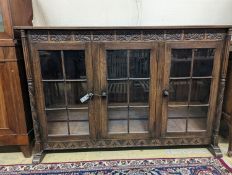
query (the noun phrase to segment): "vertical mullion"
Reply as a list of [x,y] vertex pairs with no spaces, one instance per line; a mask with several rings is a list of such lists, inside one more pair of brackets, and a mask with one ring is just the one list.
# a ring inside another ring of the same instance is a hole
[[[191,64],[190,79],[189,86],[188,101],[188,111],[189,109],[190,101],[191,99],[192,85],[193,69],[195,54],[195,49],[192,49],[192,59]],[[188,130],[188,126],[189,116],[189,112],[187,116],[186,127],[186,133]]]
[[67,88],[66,75],[64,61],[64,53],[62,49],[61,51],[61,55],[62,63],[62,67],[64,79],[64,88],[65,94],[64,92],[65,96],[65,104],[67,116],[68,122],[67,120],[68,131],[68,135],[70,135],[70,131],[69,118],[68,103],[67,92]]
[[130,57],[130,50],[128,50],[127,53],[127,79],[128,77],[127,84],[127,106],[128,110],[127,119],[128,134],[129,132],[129,113],[130,107],[129,109],[130,103],[130,68],[129,70],[130,66],[130,59],[129,61]]

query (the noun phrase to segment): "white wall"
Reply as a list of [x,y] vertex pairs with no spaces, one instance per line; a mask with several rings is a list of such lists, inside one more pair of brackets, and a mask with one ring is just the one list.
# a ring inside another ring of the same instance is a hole
[[232,0],[33,0],[34,15],[33,26],[153,26],[186,25],[232,25]]

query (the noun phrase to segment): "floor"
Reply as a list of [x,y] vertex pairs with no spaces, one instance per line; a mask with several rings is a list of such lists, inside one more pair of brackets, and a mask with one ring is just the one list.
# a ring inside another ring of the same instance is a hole
[[[173,148],[171,149],[155,149],[125,150],[95,151],[87,151],[71,152],[47,153],[44,158],[42,163],[61,162],[86,161],[91,160],[96,160],[119,159],[127,159],[150,158],[164,158],[187,157],[211,157],[212,155],[207,148]],[[8,148],[0,148],[0,165],[19,164],[30,164],[33,158],[24,158],[20,151],[12,150],[6,153],[4,149]],[[223,153],[223,157],[224,161],[228,163],[232,168],[232,158],[229,158],[226,154],[228,147],[228,143],[224,140],[220,140],[220,147]]]

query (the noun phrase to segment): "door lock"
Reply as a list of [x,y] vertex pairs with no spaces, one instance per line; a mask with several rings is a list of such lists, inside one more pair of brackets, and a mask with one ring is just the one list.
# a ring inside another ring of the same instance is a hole
[[169,96],[169,92],[166,88],[164,91],[163,89],[163,95],[164,97],[168,97]]

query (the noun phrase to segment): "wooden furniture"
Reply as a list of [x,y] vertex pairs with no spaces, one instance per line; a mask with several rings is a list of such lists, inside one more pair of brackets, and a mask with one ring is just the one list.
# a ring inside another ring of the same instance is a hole
[[32,9],[30,0],[0,0],[0,146],[13,145],[19,145],[22,151],[26,157],[30,157],[31,153],[29,146],[29,134],[33,134],[32,131],[32,122],[30,118],[30,106],[26,104],[29,102],[26,84],[26,80],[22,49],[18,46],[21,44],[17,42],[17,35],[13,31],[13,26],[18,25],[31,25],[32,17]]
[[[211,145],[211,149],[215,156],[223,156],[218,146],[218,134],[225,83],[225,78],[228,61],[228,44],[230,40],[232,31],[229,27],[209,27],[158,27],[154,28],[150,27],[132,28],[128,27],[114,28],[64,28],[20,27],[24,50],[24,54],[34,126],[36,141],[36,153],[33,160],[34,164],[40,162],[45,150],[56,150],[90,148],[108,148],[125,147],[195,145]],[[81,104],[80,99],[86,102]]]
[[225,96],[224,100],[223,111],[222,116],[224,120],[225,120],[228,125],[229,129],[229,141],[228,156],[232,157],[232,41],[230,47],[229,61],[227,77],[226,85]]

